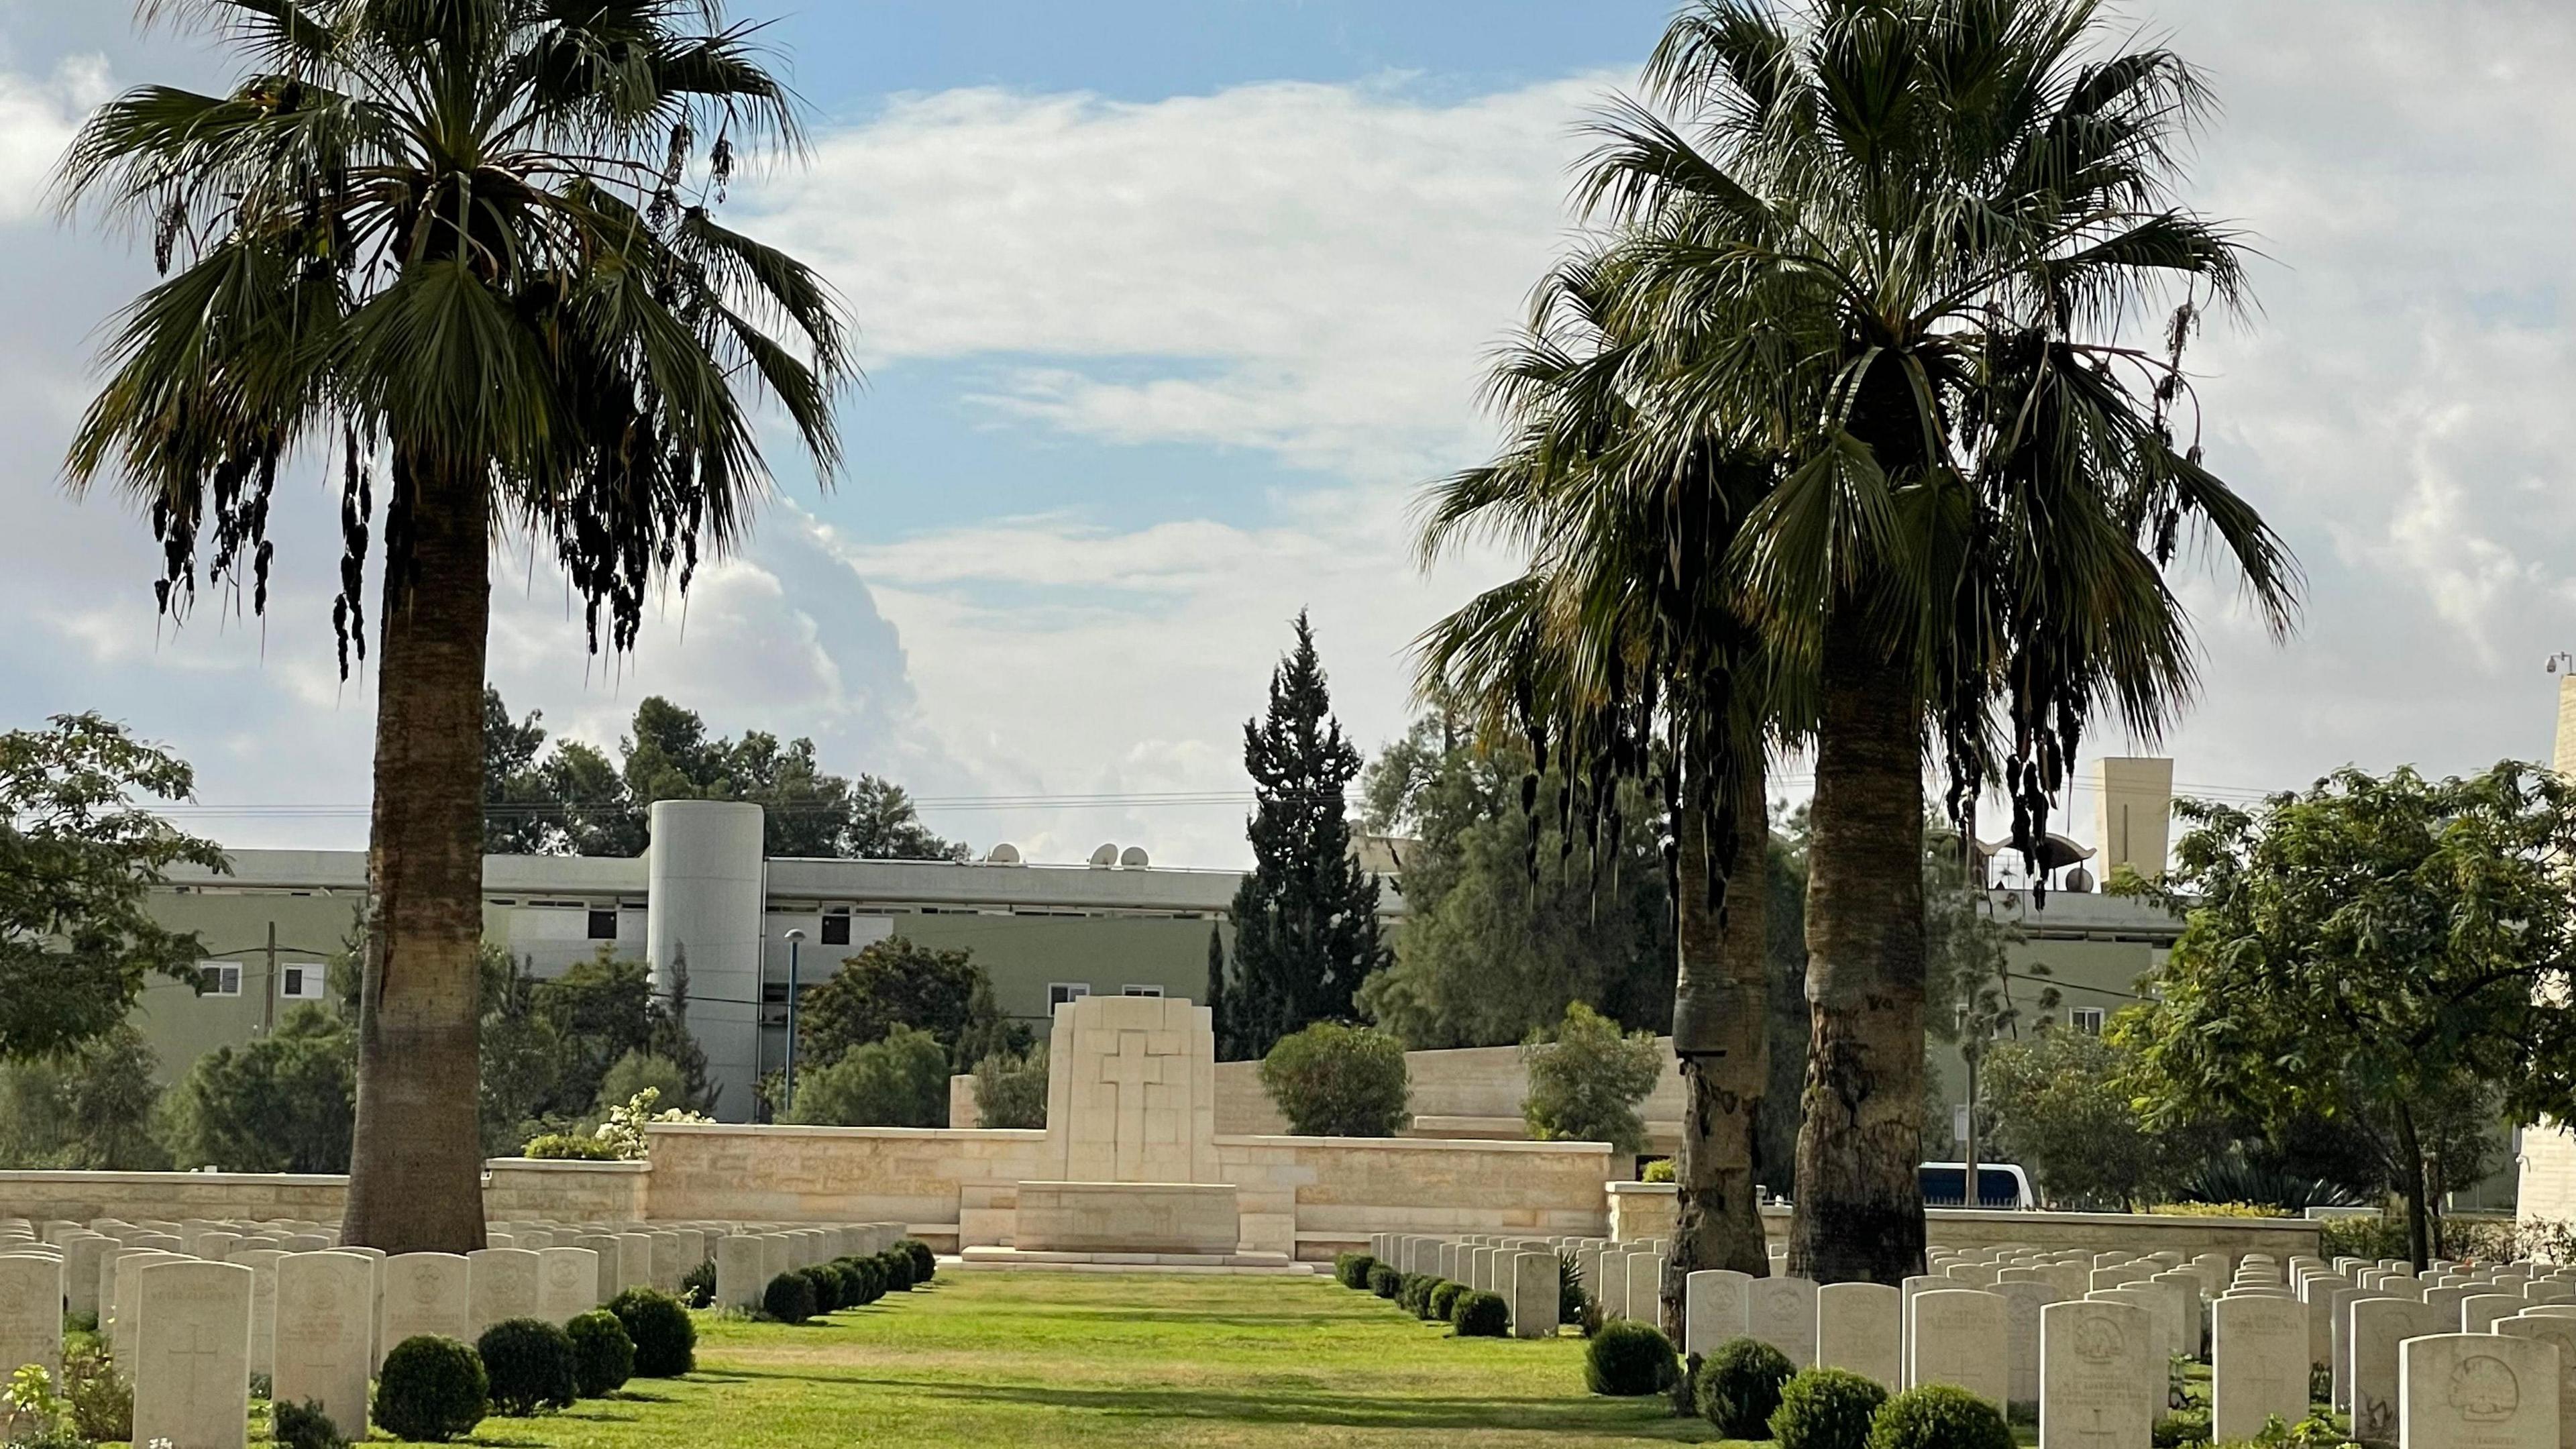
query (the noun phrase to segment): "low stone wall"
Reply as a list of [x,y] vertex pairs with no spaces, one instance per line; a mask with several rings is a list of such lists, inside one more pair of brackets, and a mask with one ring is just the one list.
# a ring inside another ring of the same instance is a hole
[[[1426,1139],[1467,1140],[1523,1140],[1528,1136],[1521,1109],[1529,1083],[1519,1045],[1412,1051],[1405,1054],[1414,1124],[1406,1135]],[[1288,1132],[1288,1124],[1260,1085],[1257,1060],[1216,1063],[1217,1132],[1232,1135],[1274,1135]],[[1637,1109],[1647,1128],[1650,1150],[1664,1154],[1677,1150],[1685,1097],[1669,1037],[1656,1039],[1663,1066],[1656,1087]],[[967,1120],[954,1115],[959,1094],[952,1086],[952,1122]]]
[[[2234,1258],[2250,1252],[2268,1253],[2285,1262],[2292,1253],[2318,1254],[2322,1224],[2299,1218],[2241,1218],[2141,1214],[1929,1209],[1926,1232],[1933,1245],[1972,1250],[2010,1243],[2045,1249],[2064,1248],[2118,1249],[2143,1254],[2169,1249],[2191,1256],[2216,1251]],[[1676,1219],[1676,1187],[1664,1183],[1608,1182],[1609,1236],[1621,1241],[1671,1237]],[[1787,1206],[1764,1207],[1765,1232],[1772,1243],[1786,1243],[1793,1214]]]
[[[347,1195],[344,1175],[161,1172],[0,1171],[0,1217],[86,1221],[98,1217],[182,1219],[189,1218],[340,1220]],[[566,1221],[633,1222],[647,1217],[646,1185],[652,1175],[646,1163],[496,1159],[486,1163],[483,1181],[486,1214],[494,1218],[548,1218]]]
[[647,1190],[653,1173],[648,1165],[640,1162],[594,1162],[544,1159],[510,1158],[486,1161],[484,1196],[487,1216],[497,1219],[548,1219],[560,1221],[613,1223],[645,1220],[648,1216]]

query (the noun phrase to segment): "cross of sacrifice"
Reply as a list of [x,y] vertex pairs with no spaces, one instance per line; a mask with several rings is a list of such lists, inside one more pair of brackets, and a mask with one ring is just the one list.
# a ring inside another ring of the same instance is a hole
[[1122,1172],[1141,1169],[1145,1127],[1145,1087],[1162,1084],[1164,1058],[1148,1054],[1146,1032],[1121,1031],[1117,1053],[1101,1058],[1100,1081],[1118,1087],[1117,1127],[1113,1146],[1118,1169]]

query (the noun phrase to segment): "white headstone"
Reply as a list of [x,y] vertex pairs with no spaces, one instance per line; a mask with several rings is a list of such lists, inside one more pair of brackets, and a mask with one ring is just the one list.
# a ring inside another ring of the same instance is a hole
[[603,1301],[599,1295],[599,1264],[596,1252],[581,1247],[550,1247],[538,1251],[536,1315],[545,1321],[559,1325],[597,1306]]
[[2056,1290],[2046,1282],[2001,1282],[1992,1290],[2007,1300],[2007,1332],[2005,1344],[2009,1401],[2018,1405],[2035,1405],[2041,1392],[2041,1313],[2045,1306],[2058,1300]]
[[1817,1292],[1817,1364],[1857,1373],[1893,1391],[1901,1384],[1899,1319],[1900,1297],[1898,1289],[1878,1283],[1845,1282],[1822,1285]]
[[1723,1268],[1692,1271],[1685,1279],[1685,1306],[1684,1353],[1706,1356],[1725,1341],[1745,1335],[1749,1324],[1749,1289],[1754,1280],[1744,1273]]
[[2438,1333],[2406,1339],[2400,1346],[2400,1449],[2558,1449],[2561,1438],[2561,1366],[2558,1347],[2545,1340],[2503,1335]]
[[362,1439],[367,1431],[376,1262],[363,1255],[334,1251],[287,1254],[278,1260],[271,1332],[274,1344],[272,1402],[317,1401],[345,1436]]
[[475,1340],[470,1309],[470,1264],[464,1255],[421,1252],[390,1255],[380,1263],[381,1304],[377,1345],[378,1362],[395,1347],[414,1336],[431,1335],[457,1339],[470,1345]]
[[2356,1441],[2376,1445],[2396,1444],[2400,1426],[2398,1345],[2408,1338],[2448,1332],[2451,1314],[2409,1299],[2361,1298],[2351,1304],[2350,1352],[2352,1393],[2351,1432]]
[[[2147,1309],[2120,1302],[2088,1298],[2051,1304],[2041,1309],[2041,1376],[2038,1449],[2131,1449],[2149,1442],[2161,1399],[2166,1367],[2154,1358],[2156,1335]],[[2152,1383],[2153,1394],[2141,1389]]]
[[[653,1286],[654,1242],[650,1235],[641,1233],[622,1233],[614,1236],[618,1245],[617,1272],[617,1289]],[[812,1256],[813,1243],[810,1235],[798,1234],[798,1267],[809,1266],[814,1260]]]
[[273,1374],[274,1358],[273,1328],[276,1281],[275,1264],[287,1255],[280,1250],[264,1248],[236,1248],[229,1261],[252,1269],[253,1277],[249,1358],[253,1375]]
[[1666,1261],[1659,1253],[1631,1254],[1627,1261],[1626,1294],[1624,1316],[1645,1324],[1659,1326],[1661,1321],[1660,1288]]
[[2576,1449],[2576,1317],[2529,1315],[2499,1319],[2489,1330],[2495,1335],[2538,1339],[2551,1343],[2559,1349],[2560,1449]]
[[1556,1337],[1560,1306],[1560,1264],[1553,1252],[1518,1252],[1511,1260],[1512,1272],[1509,1298],[1514,1335],[1521,1338]]
[[[619,1281],[621,1246],[616,1235],[587,1233],[574,1236],[570,1246],[593,1253],[597,1273],[593,1301],[594,1305],[607,1302],[621,1289]],[[768,1250],[778,1258],[780,1265],[764,1274],[763,1281],[784,1269],[783,1239],[771,1235],[763,1237]]]
[[30,1254],[0,1256],[0,1375],[30,1363],[42,1366],[60,1388],[64,1279],[64,1265],[59,1259]]
[[226,1263],[164,1258],[148,1262],[135,1273],[140,1320],[134,1337],[132,1441],[139,1444],[166,1442],[170,1449],[244,1449],[247,1437],[252,1269]]
[[2278,1416],[2286,1426],[2305,1419],[2309,1407],[2310,1367],[2307,1307],[2285,1296],[2223,1296],[2213,1303],[2212,1439],[2220,1444],[2259,1435],[2269,1417]]
[[1944,1382],[1966,1390],[2002,1408],[2008,1403],[2009,1384],[2004,1352],[2008,1329],[2008,1304],[1998,1293],[1969,1289],[1940,1289],[1916,1293],[1911,1305],[1911,1330],[1908,1337],[1908,1387]]
[[513,1248],[489,1248],[468,1252],[469,1318],[477,1340],[483,1331],[504,1320],[538,1316],[541,1257],[537,1251]]
[[1809,1279],[1794,1277],[1774,1277],[1752,1280],[1748,1288],[1746,1334],[1776,1348],[1800,1369],[1814,1365],[1816,1352],[1818,1285]]

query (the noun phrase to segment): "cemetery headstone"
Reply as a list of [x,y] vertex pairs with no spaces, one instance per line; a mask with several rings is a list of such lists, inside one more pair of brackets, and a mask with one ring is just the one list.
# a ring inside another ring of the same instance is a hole
[[469,1316],[476,1337],[499,1321],[538,1315],[541,1257],[537,1251],[517,1248],[488,1248],[468,1252]]
[[2256,1437],[2269,1417],[2278,1415],[2284,1424],[2297,1424],[2308,1413],[2310,1380],[2309,1334],[2307,1308],[2291,1298],[2267,1296],[2223,1296],[2213,1304],[2212,1438],[2221,1443]]
[[1687,1274],[1684,1287],[1684,1353],[1706,1356],[1722,1343],[1747,1333],[1749,1324],[1749,1289],[1754,1280],[1740,1271],[1707,1268]]
[[468,1258],[456,1254],[417,1252],[389,1255],[379,1265],[381,1303],[376,1350],[378,1363],[396,1346],[410,1338],[426,1334],[452,1338],[471,1343],[476,1339],[471,1316],[471,1271]]
[[1817,1283],[1800,1277],[1770,1277],[1751,1281],[1747,1299],[1747,1334],[1778,1349],[1799,1369],[1815,1363],[1817,1323]]
[[2130,1449],[2149,1442],[2161,1405],[2164,1368],[2154,1357],[2155,1333],[2148,1310],[2122,1302],[2085,1298],[2046,1305],[2041,1311],[2041,1392],[2039,1398],[2038,1449]]
[[1512,1257],[1510,1295],[1513,1333],[1520,1338],[1547,1338],[1556,1336],[1559,1320],[1559,1260],[1554,1253],[1522,1251]]
[[0,1375],[26,1364],[39,1364],[60,1385],[65,1268],[62,1260],[30,1254],[0,1256]]
[[271,1332],[274,1345],[272,1396],[275,1402],[317,1401],[343,1434],[360,1439],[367,1433],[376,1263],[363,1255],[328,1251],[288,1254],[278,1260]]
[[2041,1314],[2045,1306],[2057,1300],[2055,1289],[2043,1282],[2017,1281],[1997,1284],[1994,1291],[2007,1302],[2007,1330],[2005,1343],[2009,1404],[2035,1406],[2041,1391]]
[[1983,1290],[1941,1289],[1918,1292],[1912,1299],[1907,1372],[1908,1387],[1939,1383],[1955,1385],[2002,1408],[2008,1403],[2009,1385],[2004,1349],[2008,1328],[2008,1305],[2002,1296]]
[[2498,1320],[2489,1330],[2494,1335],[2538,1339],[2553,1344],[2559,1351],[2559,1449],[2576,1449],[2576,1318],[2553,1316],[2517,1316]]
[[243,1449],[247,1440],[252,1269],[237,1265],[163,1256],[149,1261],[134,1274],[139,1315],[132,1366],[132,1441],[149,1445],[165,1441],[173,1449]]
[[2433,1333],[2404,1340],[2399,1351],[2400,1399],[2399,1449],[2559,1449],[2562,1370],[2556,1345],[2540,1339],[2486,1334]]
[[558,1325],[607,1301],[600,1296],[600,1268],[596,1251],[579,1247],[553,1247],[537,1250],[537,1317]]
[[1858,1373],[1893,1391],[1901,1385],[1899,1290],[1882,1284],[1862,1282],[1823,1284],[1817,1291],[1817,1364]]

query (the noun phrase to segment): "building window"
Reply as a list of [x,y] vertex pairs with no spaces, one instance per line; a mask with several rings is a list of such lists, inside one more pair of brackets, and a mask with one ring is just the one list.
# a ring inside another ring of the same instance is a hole
[[586,938],[596,941],[615,941],[618,933],[618,913],[613,909],[589,909],[587,913]]
[[1092,993],[1089,983],[1051,982],[1048,986],[1048,1001],[1050,1009],[1074,1000],[1086,998]]
[[825,915],[820,922],[820,942],[824,945],[845,946],[851,944],[851,917],[845,913]]
[[325,969],[318,964],[283,964],[279,971],[279,994],[282,998],[301,1000],[319,1000],[325,996]]
[[201,985],[200,995],[209,996],[238,997],[241,993],[241,967],[236,963],[202,962],[198,968]]
[[1148,985],[1128,984],[1123,987],[1122,995],[1129,997],[1161,998],[1165,993],[1161,985]]
[[2104,1022],[2105,1012],[2100,1008],[2071,1008],[2069,1012],[2069,1024],[2078,1032],[2097,1036],[2101,1033]]

